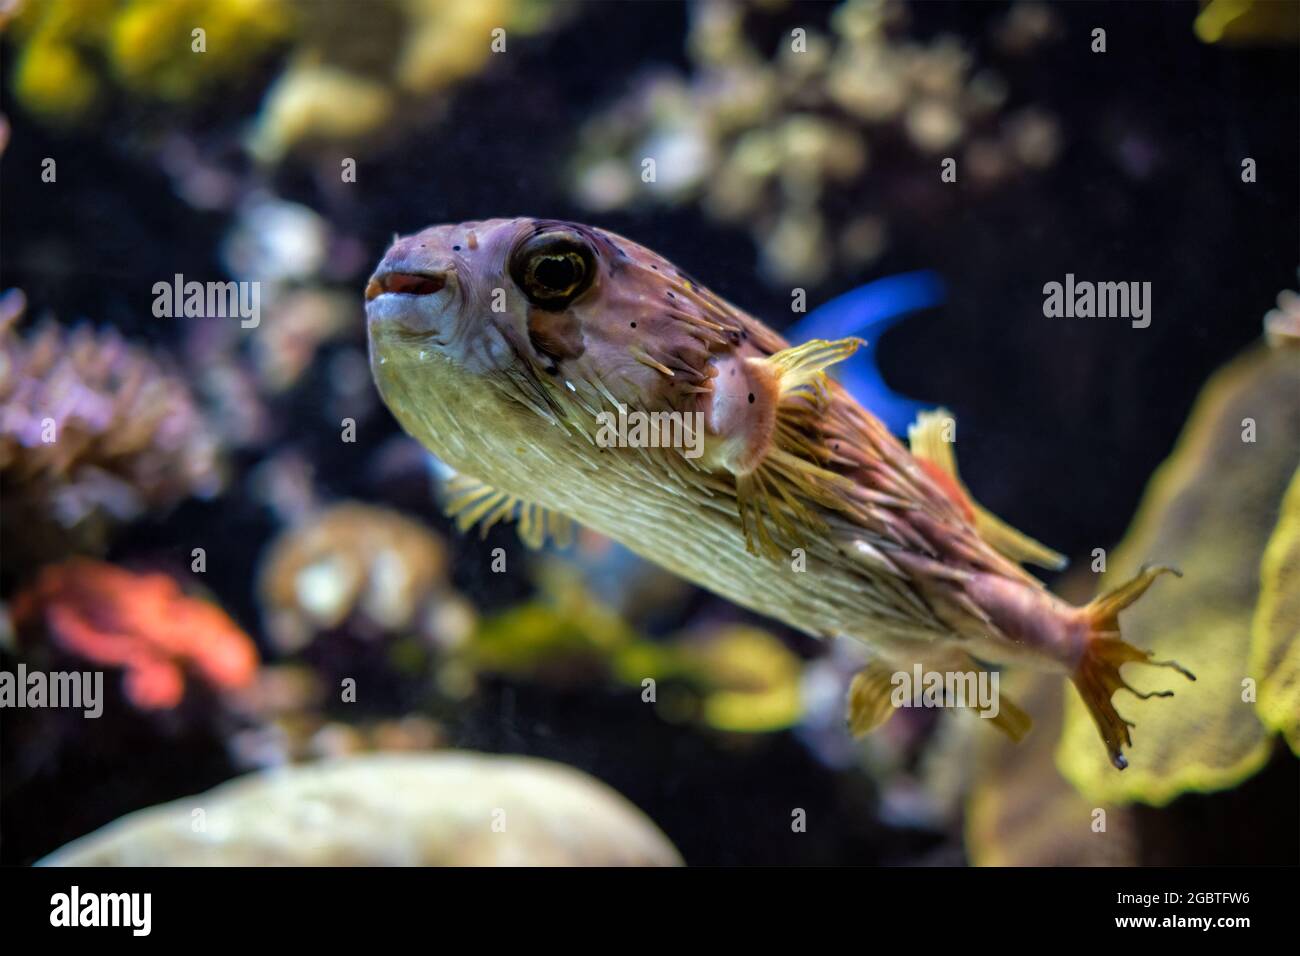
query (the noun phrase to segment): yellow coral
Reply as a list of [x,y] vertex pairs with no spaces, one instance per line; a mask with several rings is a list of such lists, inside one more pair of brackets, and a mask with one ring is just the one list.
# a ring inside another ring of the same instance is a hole
[[[1258,346],[1216,374],[1202,392],[1175,450],[1152,479],[1129,534],[1111,557],[1108,579],[1125,580],[1146,560],[1179,565],[1186,575],[1124,613],[1125,634],[1136,644],[1177,660],[1197,674],[1197,683],[1177,689],[1179,704],[1145,701],[1120,693],[1117,704],[1122,715],[1136,724],[1129,769],[1118,774],[1105,760],[1084,707],[1073,695],[1067,700],[1066,726],[1056,755],[1061,772],[1089,798],[1102,802],[1143,802],[1162,806],[1184,791],[1209,791],[1231,787],[1260,768],[1270,755],[1272,741],[1245,683],[1256,671],[1247,665],[1258,593],[1260,558],[1276,523],[1278,504],[1295,469],[1300,431],[1300,353]],[[1140,690],[1161,689],[1150,677],[1133,674]],[[1253,441],[1243,439],[1243,429],[1254,428]]]
[[[21,47],[14,78],[17,97],[30,111],[51,121],[72,122],[81,118],[99,99],[102,81],[93,64],[106,63],[114,79],[133,92],[173,101],[184,100],[229,81],[288,35],[294,22],[290,10],[278,0],[46,0],[23,8],[16,20],[13,33]],[[203,30],[203,52],[196,51],[194,30]]]
[[57,120],[71,120],[83,115],[97,99],[97,84],[94,74],[72,44],[42,39],[27,46],[20,55],[15,76],[15,92],[19,99],[47,118]]
[[1300,13],[1294,4],[1274,0],[1203,0],[1202,7],[1195,20],[1193,29],[1198,39],[1205,43],[1225,43],[1229,45],[1288,44],[1300,38]]
[[969,859],[976,866],[1037,866],[1134,865],[1137,849],[1131,812],[1121,807],[1099,807],[1072,788],[1056,769],[1051,756],[1062,722],[1059,682],[1050,676],[1021,672],[1002,674],[1004,692],[1021,704],[1034,720],[1034,730],[1019,744],[1000,734],[979,733],[972,739],[976,750],[965,820],[965,838]]
[[[287,33],[289,23],[286,9],[275,0],[130,0],[113,24],[108,54],[115,73],[127,88],[171,100],[186,100],[205,86],[237,74]],[[195,50],[196,30],[203,30],[202,50]]]
[[393,115],[395,106],[391,93],[383,83],[334,67],[301,62],[293,66],[280,76],[267,93],[259,121],[248,143],[250,152],[261,162],[277,162],[293,145],[311,142],[353,140],[383,126]]
[[1279,522],[1266,550],[1261,568],[1261,594],[1254,620],[1249,672],[1258,680],[1258,716],[1265,725],[1282,733],[1293,751],[1300,755],[1300,470],[1296,471],[1283,503]]
[[768,732],[787,728],[798,722],[803,710],[800,689],[802,663],[777,637],[757,628],[737,625],[723,629],[699,642],[682,643],[680,652],[690,668],[698,671],[700,682],[708,688],[703,699],[701,715],[704,723],[718,730],[748,733]]
[[492,29],[508,27],[514,5],[510,0],[479,0],[475,3],[449,2],[445,0],[407,0],[409,15],[416,28],[397,63],[396,74],[400,86],[409,92],[418,94],[436,91],[477,72],[491,55]]

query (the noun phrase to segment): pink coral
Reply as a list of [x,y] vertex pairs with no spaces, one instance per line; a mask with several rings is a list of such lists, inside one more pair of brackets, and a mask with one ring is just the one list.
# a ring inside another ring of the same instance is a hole
[[84,326],[69,331],[51,322],[24,336],[13,329],[24,308],[21,293],[13,291],[0,298],[0,476],[3,480],[6,544],[27,553],[38,543],[57,556],[77,547],[98,549],[111,522],[129,520],[148,509],[166,508],[191,495],[213,495],[220,487],[216,443],[185,382],[143,350],[110,331],[96,331]]

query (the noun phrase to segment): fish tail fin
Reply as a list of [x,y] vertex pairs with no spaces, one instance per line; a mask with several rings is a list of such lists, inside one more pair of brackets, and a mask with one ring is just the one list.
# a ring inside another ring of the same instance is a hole
[[1132,744],[1129,730],[1136,725],[1120,716],[1110,698],[1122,688],[1142,699],[1173,696],[1173,690],[1140,692],[1127,683],[1120,674],[1120,667],[1129,662],[1169,668],[1194,681],[1195,676],[1176,662],[1152,660],[1152,652],[1142,650],[1121,639],[1118,614],[1139,599],[1159,576],[1167,572],[1181,577],[1177,570],[1168,566],[1152,565],[1143,568],[1135,577],[1120,586],[1101,595],[1079,610],[1087,629],[1084,652],[1071,679],[1097,727],[1114,766],[1122,770],[1128,765],[1121,748]]

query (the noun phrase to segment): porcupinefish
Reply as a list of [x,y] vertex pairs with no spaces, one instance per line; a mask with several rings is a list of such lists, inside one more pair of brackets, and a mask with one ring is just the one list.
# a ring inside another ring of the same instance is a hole
[[[922,412],[909,430],[910,450],[827,372],[863,344],[857,339],[816,339],[793,347],[766,325],[715,295],[661,256],[615,233],[571,222],[517,218],[434,226],[393,241],[365,290],[371,366],[380,394],[404,429],[459,474],[449,491],[448,509],[462,528],[514,518],[526,542],[568,538],[576,521],[620,542],[634,552],[734,602],[817,637],[856,637],[876,653],[849,688],[849,721],[856,732],[868,730],[891,714],[890,675],[917,666],[947,673],[1016,664],[1063,674],[1073,682],[1094,719],[1113,763],[1123,769],[1131,731],[1110,700],[1126,684],[1120,666],[1134,662],[1188,671],[1123,641],[1117,616],[1169,568],[1153,567],[1080,608],[1065,603],[1020,565],[1060,568],[1065,559],[981,509],[957,477],[947,412]],[[611,416],[689,416],[703,425],[703,441],[695,454],[659,443],[602,441]],[[1028,730],[1028,716],[1004,697],[994,723],[1016,739]]]

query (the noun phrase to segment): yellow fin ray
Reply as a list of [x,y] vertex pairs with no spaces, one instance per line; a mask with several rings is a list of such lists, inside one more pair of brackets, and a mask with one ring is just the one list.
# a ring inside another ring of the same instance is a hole
[[531,549],[540,549],[548,537],[560,547],[567,547],[573,541],[573,522],[566,516],[498,490],[474,478],[459,474],[446,481],[444,512],[455,520],[458,530],[463,533],[478,523],[482,537],[501,520],[514,519],[521,540]]
[[1069,563],[1066,557],[1011,526],[975,502],[958,475],[952,438],[945,434],[955,426],[955,419],[945,408],[919,412],[916,423],[909,426],[908,435],[912,454],[917,458],[930,462],[951,478],[973,513],[975,526],[981,537],[992,547],[1007,558],[1022,564],[1026,563],[1054,570],[1061,570]]
[[849,688],[847,702],[847,720],[849,731],[855,738],[863,736],[885,723],[892,716],[894,709],[891,698],[893,668],[878,660],[873,660],[853,677]]
[[[773,385],[776,398],[771,442],[756,467],[736,479],[738,508],[749,551],[777,557],[785,546],[807,546],[800,536],[819,536],[827,529],[818,509],[840,510],[853,483],[825,467],[833,455],[823,446],[816,422],[826,400],[824,369],[850,356],[863,342],[853,338],[834,341],[813,340],[763,358],[750,358],[751,368]],[[772,535],[775,531],[785,540],[779,543]]]
[[801,345],[782,350],[762,360],[775,370],[780,377],[783,392],[807,383],[819,376],[830,366],[847,359],[866,343],[857,337],[837,340],[811,340]]

